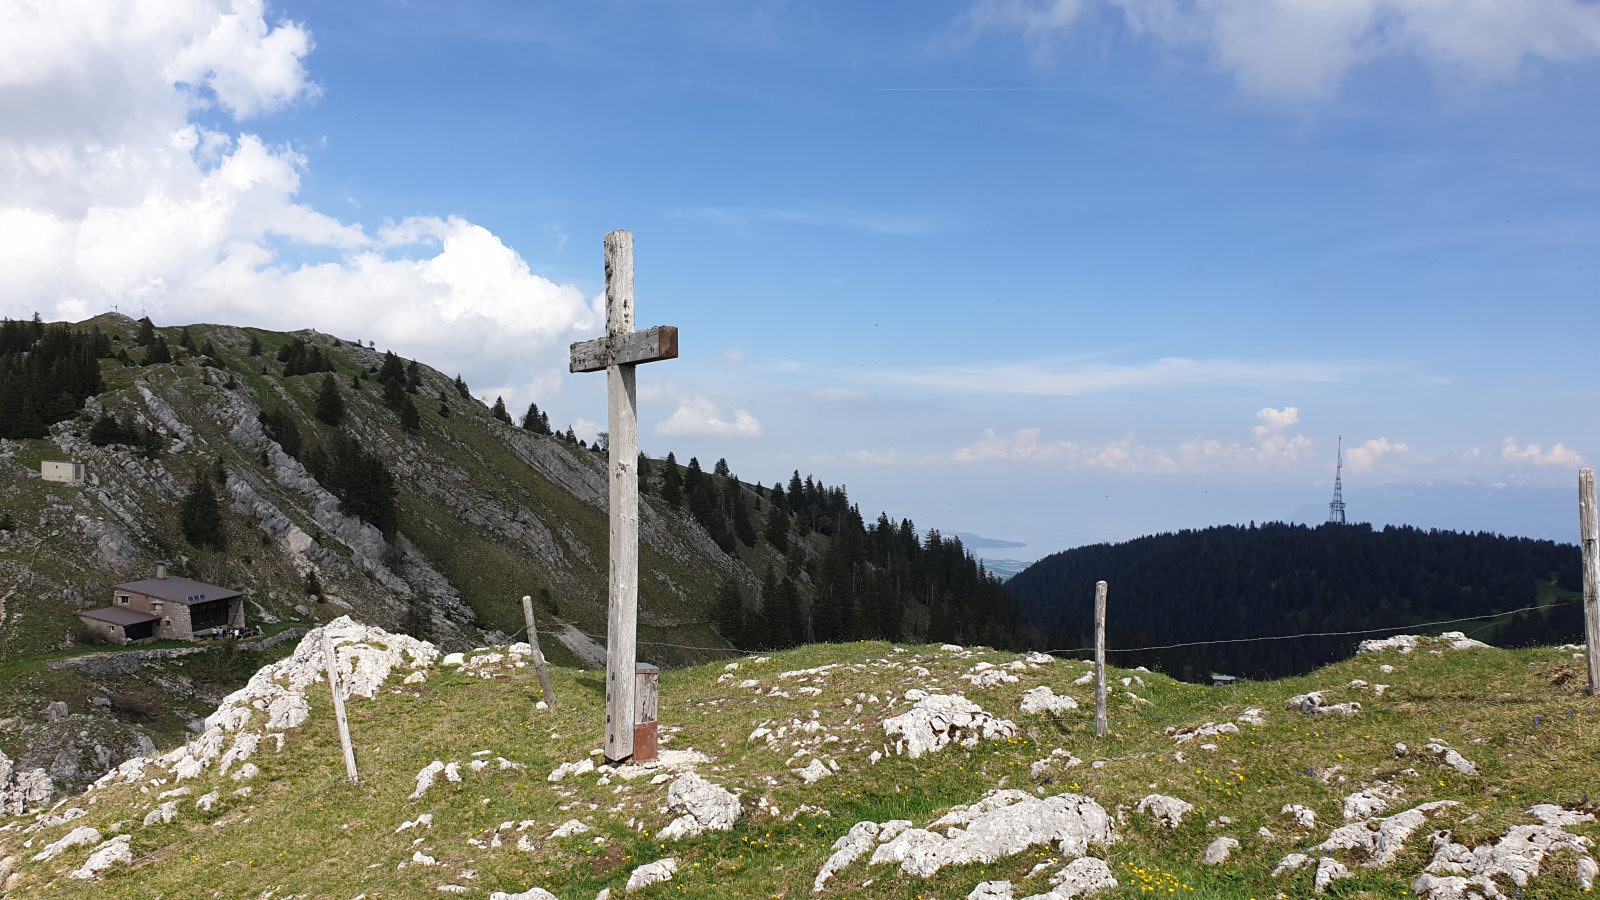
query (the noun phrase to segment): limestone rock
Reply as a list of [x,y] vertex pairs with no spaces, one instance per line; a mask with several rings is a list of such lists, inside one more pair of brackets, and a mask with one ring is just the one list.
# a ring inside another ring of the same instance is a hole
[[525,891],[513,894],[499,891],[491,893],[489,900],[559,900],[553,894],[541,888],[533,887]]
[[736,795],[690,771],[674,779],[668,790],[667,810],[682,813],[658,833],[657,837],[663,841],[696,836],[707,831],[728,831],[741,814],[740,800]]
[[547,779],[550,782],[560,782],[570,775],[585,774],[595,771],[594,763],[592,758],[585,758],[576,762],[562,763],[550,773]]
[[1351,873],[1347,867],[1333,858],[1324,856],[1318,861],[1313,884],[1313,890],[1317,893],[1324,893],[1333,881],[1351,877]]
[[975,747],[979,741],[1014,737],[1018,727],[1009,720],[997,718],[981,709],[977,704],[959,695],[929,694],[919,691],[908,692],[907,699],[914,700],[915,705],[908,712],[882,721],[887,736],[895,739],[896,750],[914,758],[941,750],[953,742],[969,748]]
[[926,878],[948,866],[972,863],[989,863],[1040,845],[1052,845],[1063,855],[1073,857],[1084,856],[1090,844],[1107,845],[1115,841],[1114,825],[1106,811],[1091,798],[1071,793],[1040,799],[1027,795],[1016,802],[983,811],[971,819],[964,831],[954,826],[946,837],[924,829],[909,829],[876,849],[871,864],[899,861],[902,873]]
[[1204,853],[1202,862],[1207,865],[1219,865],[1227,860],[1233,849],[1237,849],[1240,845],[1239,841],[1230,837],[1220,837],[1209,844]]
[[1056,695],[1049,686],[1045,685],[1024,691],[1020,707],[1021,712],[1025,714],[1058,714],[1078,709],[1078,702],[1068,695]]
[[1164,732],[1180,745],[1197,738],[1212,738],[1227,734],[1236,734],[1240,732],[1238,726],[1232,723],[1219,723],[1207,722],[1201,725],[1179,728],[1170,725]]
[[102,835],[97,829],[87,826],[81,826],[74,829],[64,836],[46,846],[43,850],[33,856],[32,861],[39,862],[48,861],[68,849],[86,844],[99,843],[102,839]]
[[1280,812],[1284,815],[1294,816],[1297,826],[1303,828],[1315,828],[1315,812],[1307,807],[1299,804],[1289,804],[1283,806]]
[[1346,820],[1367,819],[1387,809],[1390,803],[1403,795],[1403,791],[1400,787],[1384,782],[1380,782],[1374,786],[1346,797],[1343,803],[1343,815]]
[[1118,883],[1105,862],[1095,857],[1084,856],[1074,860],[1049,879],[1054,886],[1051,891],[1029,897],[1023,900],[1072,900],[1077,897],[1117,887]]
[[0,751],[0,818],[20,816],[48,805],[54,791],[54,784],[48,772],[39,768],[21,770],[4,753]]
[[1433,754],[1446,764],[1463,774],[1474,776],[1478,774],[1477,766],[1463,757],[1460,753],[1438,741],[1431,741],[1424,748]]
[[1550,852],[1560,849],[1569,850],[1586,860],[1593,841],[1585,836],[1569,834],[1557,825],[1515,825],[1496,843],[1471,849],[1446,839],[1437,841],[1435,855],[1425,869],[1425,873],[1464,876],[1465,885],[1444,880],[1437,887],[1439,891],[1477,889],[1486,897],[1497,897],[1493,878],[1508,879],[1519,888],[1525,887],[1539,872],[1544,859]]
[[1136,811],[1149,814],[1166,825],[1170,829],[1178,828],[1184,816],[1193,810],[1193,805],[1178,798],[1157,794],[1150,794],[1141,799],[1136,806]]
[[1444,800],[1429,802],[1385,818],[1372,818],[1335,828],[1326,840],[1311,849],[1326,852],[1344,849],[1360,849],[1371,857],[1366,865],[1370,867],[1386,867],[1392,864],[1403,849],[1405,841],[1430,817],[1457,805],[1455,801]]
[[146,827],[151,827],[171,823],[176,817],[177,800],[172,800],[161,804],[145,816],[142,824]]
[[1014,900],[1013,887],[1009,880],[998,880],[981,882],[972,889],[967,896],[966,900]]
[[550,835],[551,839],[565,838],[589,832],[591,828],[586,824],[576,819],[571,819],[554,829]]
[[797,771],[799,775],[806,784],[812,784],[832,774],[824,763],[819,759],[814,758],[809,765]]
[[666,858],[638,867],[631,873],[623,891],[630,892],[654,884],[671,880],[676,873],[678,868],[675,858]]
[[836,840],[832,846],[833,852],[823,865],[814,879],[812,892],[820,892],[828,881],[839,871],[845,868],[873,847],[879,838],[880,827],[876,822],[865,821],[857,823],[843,836]]
[[98,878],[101,873],[115,865],[126,865],[131,863],[133,858],[129,844],[131,838],[127,835],[119,835],[98,846],[85,862],[82,867],[71,872],[69,877],[78,880],[89,880]]
[[1319,717],[1336,716],[1351,716],[1360,712],[1361,706],[1359,702],[1352,702],[1336,704],[1327,704],[1321,690],[1292,697],[1286,704],[1288,708],[1296,710],[1307,716]]

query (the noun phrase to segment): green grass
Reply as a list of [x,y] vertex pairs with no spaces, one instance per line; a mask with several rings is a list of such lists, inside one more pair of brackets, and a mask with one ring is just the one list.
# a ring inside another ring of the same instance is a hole
[[[670,854],[681,864],[678,877],[635,897],[804,897],[832,842],[858,821],[908,818],[920,825],[1002,783],[1044,794],[1075,790],[1124,815],[1117,842],[1102,851],[1123,885],[1101,896],[1309,897],[1310,873],[1275,880],[1268,874],[1281,856],[1321,840],[1339,823],[1342,798],[1379,777],[1405,786],[1406,796],[1391,812],[1439,798],[1462,804],[1414,836],[1393,869],[1360,869],[1329,892],[1337,898],[1402,898],[1428,858],[1427,830],[1453,827],[1456,840],[1478,845],[1529,819],[1521,811],[1537,801],[1576,806],[1600,784],[1600,717],[1591,698],[1570,692],[1582,684],[1581,662],[1553,649],[1366,655],[1296,679],[1211,689],[1140,672],[1147,705],[1113,697],[1111,738],[1094,738],[1089,689],[1071,684],[1084,665],[1064,662],[1021,673],[1021,682],[981,691],[956,678],[981,659],[1008,664],[1015,655],[988,651],[966,660],[925,646],[895,655],[885,643],[803,647],[739,669],[724,683],[719,663],[663,673],[660,718],[669,749],[695,748],[713,758],[698,771],[743,795],[743,815],[733,830],[667,844],[651,838],[672,816],[661,811],[667,787],[642,779],[601,786],[591,774],[552,784],[544,776],[558,764],[583,758],[599,741],[604,709],[598,673],[553,669],[559,707],[538,712],[531,669],[509,670],[495,681],[435,668],[420,685],[391,684],[375,701],[354,700],[349,708],[363,784],[346,785],[323,688],[312,687],[313,718],[289,736],[282,754],[263,749],[250,797],[232,796],[238,784],[208,772],[195,782],[195,794],[220,787],[224,799],[214,813],[199,814],[188,797],[173,825],[138,827],[153,798],[121,787],[101,792],[86,818],[37,836],[52,839],[74,825],[123,823],[142,862],[93,886],[51,878],[42,866],[27,866],[17,897],[225,896],[388,897],[434,896],[439,884],[464,883],[472,896],[539,885],[568,900],[619,890],[633,867]],[[857,693],[888,697],[929,684],[958,691],[1021,726],[1019,738],[868,765],[866,754],[884,743],[881,720],[906,708],[855,704]],[[925,881],[859,860],[830,884],[823,898],[963,897],[980,880],[1012,878],[1019,897],[1047,890],[1046,874],[1026,877],[1034,864],[1058,858],[1049,847],[988,864],[956,867]],[[807,787],[790,771],[788,739],[780,753],[745,738],[760,723],[809,719],[813,709],[835,741],[820,751],[840,762],[842,773]],[[432,759],[467,763],[477,749],[524,763],[526,771],[473,773],[409,802],[415,774]],[[1248,705],[1265,708],[1268,723],[1219,740],[1216,752],[1185,745],[1180,763],[1164,727],[1232,719]],[[1284,710],[1287,696],[1327,688],[1330,701],[1361,700],[1364,711],[1350,719],[1309,719]],[[1079,712],[1054,719],[1016,713],[1022,690],[1042,682],[1086,704]],[[1131,811],[1140,797],[1163,792],[1192,802],[1197,810],[1173,832]],[[1462,776],[1423,754],[1394,759],[1396,741],[1418,748],[1430,738],[1444,738],[1481,768],[1478,777]],[[1571,857],[1555,857],[1524,898],[1577,898]],[[1052,769],[1050,784],[1030,780],[1029,765],[1060,746],[1083,760],[1082,766]],[[808,698],[778,672],[842,662]],[[1244,845],[1220,868],[1200,865],[1204,845],[1226,833]],[[485,847],[499,822],[531,820],[532,853],[516,849],[517,832],[500,832],[502,847]],[[1300,833],[1278,809],[1291,801],[1316,810],[1317,829]],[[571,817],[596,829],[579,837],[551,841],[549,831]],[[797,696],[771,697],[736,687],[747,676]],[[1393,685],[1381,699],[1347,683],[1356,678]],[[395,835],[396,826],[433,812],[432,828]],[[440,861],[437,867],[400,867],[416,849]],[[0,856],[18,852],[19,835],[0,832]],[[1271,845],[1255,836],[1263,824],[1279,835]],[[1206,827],[1218,815],[1234,820],[1224,828]],[[1569,830],[1600,838],[1593,824]],[[87,851],[64,856],[75,867]],[[782,815],[757,809],[762,798]]]

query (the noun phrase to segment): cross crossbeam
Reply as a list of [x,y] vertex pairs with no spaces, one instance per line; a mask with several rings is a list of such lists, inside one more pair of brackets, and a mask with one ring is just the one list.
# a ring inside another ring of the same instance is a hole
[[615,335],[608,335],[589,341],[572,343],[571,350],[570,372],[575,373],[601,371],[612,365],[629,365],[678,358],[678,329],[674,326],[657,326],[646,330]]

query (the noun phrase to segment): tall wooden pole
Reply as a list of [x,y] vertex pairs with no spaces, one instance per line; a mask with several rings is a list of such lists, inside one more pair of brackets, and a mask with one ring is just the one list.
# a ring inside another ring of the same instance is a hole
[[524,595],[521,599],[525,620],[528,641],[532,650],[535,669],[546,703],[554,707],[556,702],[551,684],[547,673],[545,660],[539,643],[533,611],[531,596]]
[[321,639],[327,673],[334,706],[348,779],[352,785],[359,785],[359,778],[339,679],[337,662],[332,643],[325,625],[321,634]]
[[1589,692],[1592,696],[1600,692],[1600,516],[1597,511],[1595,471],[1591,468],[1583,468],[1579,474],[1580,535],[1582,551],[1585,634]]
[[1106,704],[1106,638],[1105,625],[1108,584],[1103,580],[1097,582],[1095,598],[1095,729],[1097,737],[1105,737],[1108,731]]
[[[607,366],[609,481],[609,591],[605,759],[616,761],[632,757],[635,691],[638,555],[637,407],[635,365],[612,362]],[[604,239],[608,336],[615,340],[634,331],[634,284],[633,239],[631,232],[618,230],[608,233]]]

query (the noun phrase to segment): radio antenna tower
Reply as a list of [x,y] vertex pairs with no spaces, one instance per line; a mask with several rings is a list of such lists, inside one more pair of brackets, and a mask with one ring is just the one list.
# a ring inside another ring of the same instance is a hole
[[1341,525],[1346,524],[1346,505],[1342,497],[1342,435],[1339,439],[1335,481],[1332,499],[1329,504],[1328,522]]

